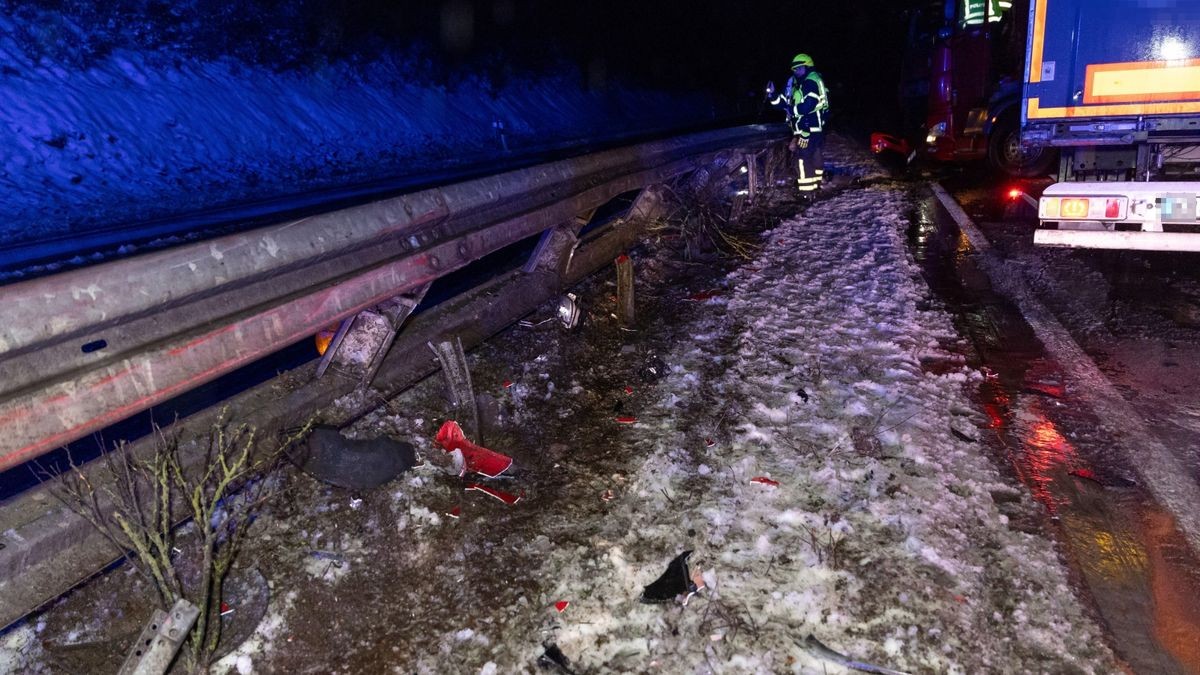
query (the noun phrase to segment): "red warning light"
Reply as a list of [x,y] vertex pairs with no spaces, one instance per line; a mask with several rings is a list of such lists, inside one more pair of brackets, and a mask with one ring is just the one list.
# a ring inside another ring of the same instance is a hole
[[1016,188],[1011,188],[1007,193],[1009,199],[1014,200],[1018,199],[1023,193],[1020,189]]

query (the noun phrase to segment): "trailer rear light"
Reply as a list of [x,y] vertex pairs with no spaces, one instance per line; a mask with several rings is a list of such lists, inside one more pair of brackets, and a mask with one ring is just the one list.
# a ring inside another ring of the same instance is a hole
[[1106,199],[1105,214],[1105,218],[1110,219],[1116,219],[1120,217],[1121,213],[1121,199],[1110,198]]
[[1061,200],[1060,213],[1062,218],[1084,219],[1088,217],[1089,209],[1089,199],[1085,198],[1069,198]]
[[1125,220],[1128,208],[1128,198],[1121,197],[1042,197],[1039,203],[1039,218],[1046,220]]

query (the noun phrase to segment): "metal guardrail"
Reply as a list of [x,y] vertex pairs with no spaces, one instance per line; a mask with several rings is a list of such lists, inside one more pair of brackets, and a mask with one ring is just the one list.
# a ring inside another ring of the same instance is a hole
[[[605,152],[410,195],[259,230],[0,289],[7,322],[0,329],[0,450],[4,467],[36,455],[277,348],[539,232],[542,238],[528,264],[411,319],[378,371],[370,396],[344,397],[363,388],[360,379],[336,375],[317,381],[314,363],[237,395],[225,403],[238,419],[265,428],[293,424],[322,410],[324,422],[342,425],[438,368],[435,360],[410,357],[452,334],[469,349],[611,261],[636,241],[646,223],[658,217],[661,199],[655,185],[692,171],[710,181],[723,181],[748,164],[751,192],[760,183],[760,170],[776,163],[787,131],[781,126],[754,126],[693,135]],[[6,626],[118,559],[122,555],[82,519],[67,510],[42,486],[0,505],[0,626]],[[581,218],[619,194],[641,190],[626,216],[579,239]],[[179,422],[183,446],[205,433],[223,411],[211,408]],[[154,451],[150,439],[134,442],[127,451],[144,454]],[[103,339],[107,347],[86,354],[80,346]],[[82,469],[102,481],[95,461]]]
[[554,226],[621,193],[660,181],[693,167],[699,156],[725,148],[758,144],[780,136],[776,126],[752,126],[702,133],[612,150],[425,191],[1,288],[5,320],[0,325],[0,471],[25,462],[263,357],[326,326],[461,267],[489,253]]

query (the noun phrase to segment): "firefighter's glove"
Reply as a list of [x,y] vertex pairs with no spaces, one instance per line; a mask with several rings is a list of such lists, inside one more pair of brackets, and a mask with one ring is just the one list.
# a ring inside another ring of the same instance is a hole
[[799,136],[794,136],[793,139],[796,149],[806,149],[809,144],[809,139],[805,137]]

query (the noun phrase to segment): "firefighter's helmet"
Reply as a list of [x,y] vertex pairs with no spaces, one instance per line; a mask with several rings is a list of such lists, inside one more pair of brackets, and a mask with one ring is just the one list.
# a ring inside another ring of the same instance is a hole
[[792,61],[792,68],[794,69],[798,67],[803,66],[810,68],[814,67],[813,59],[808,54],[800,53],[795,55]]

